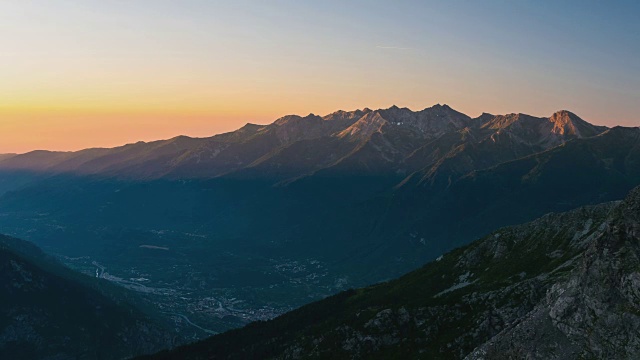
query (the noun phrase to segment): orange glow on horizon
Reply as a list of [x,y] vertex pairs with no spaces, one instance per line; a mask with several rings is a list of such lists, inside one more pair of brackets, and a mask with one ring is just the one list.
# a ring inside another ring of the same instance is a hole
[[[243,119],[231,115],[221,116],[198,114],[179,115],[173,114],[94,114],[58,114],[32,113],[30,114],[0,114],[0,153],[22,153],[35,150],[73,151],[95,147],[113,147],[140,141],[151,141],[171,138],[180,135],[195,137],[206,137],[236,129]],[[264,119],[256,118],[249,122],[266,123]]]
[[[310,101],[295,100],[279,102],[274,99],[261,99],[254,101],[247,101],[236,104],[230,101],[227,105],[221,104],[219,109],[206,108],[206,104],[184,104],[168,103],[163,106],[151,106],[147,103],[136,104],[132,102],[128,107],[119,107],[114,104],[105,104],[101,106],[64,106],[51,104],[0,106],[0,154],[9,153],[23,153],[35,150],[72,151],[97,147],[114,147],[141,141],[150,141],[166,139],[181,135],[196,137],[208,137],[217,134],[236,130],[247,123],[268,124],[280,117],[289,114],[306,115],[310,113],[325,115],[338,110],[353,110],[368,107],[373,109],[386,108],[392,105],[405,106],[415,111],[434,105],[436,101],[420,106],[398,102],[385,102],[380,99],[373,104],[359,105],[355,100],[346,106],[334,105],[330,102],[323,104]],[[455,104],[448,103],[451,107],[472,117],[480,115],[476,108],[487,109],[481,106],[471,107],[459,107]],[[570,107],[550,107],[546,112],[528,112],[528,114],[536,116],[549,116],[557,110],[566,109],[576,112],[579,117],[584,115]],[[498,115],[513,112],[527,112],[514,109],[502,109],[493,112],[484,110]],[[586,117],[582,117],[591,123],[612,125],[610,121],[600,121]],[[638,126],[632,122],[620,125]],[[492,108],[500,108],[496,103]]]
[[[567,3],[563,11],[542,11],[546,6],[533,1],[506,6],[503,2],[449,4],[445,2],[348,2],[268,2],[253,0],[242,2],[163,2],[143,0],[122,2],[0,1],[0,153],[24,152],[36,149],[73,150],[90,147],[110,147],[143,140],[165,139],[179,135],[207,136],[236,129],[248,122],[267,124],[286,114],[327,114],[338,110],[375,109],[396,105],[418,111],[440,102],[473,117],[485,112],[496,114],[523,113],[547,117],[557,110],[568,109],[593,124],[639,126],[640,72],[635,60],[640,52],[635,36],[635,12],[603,5],[579,6],[580,12]],[[609,26],[583,26],[609,16]]]

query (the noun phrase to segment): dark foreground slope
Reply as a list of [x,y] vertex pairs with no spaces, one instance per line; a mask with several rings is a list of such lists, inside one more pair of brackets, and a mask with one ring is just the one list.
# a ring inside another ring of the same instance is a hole
[[546,215],[530,223],[501,229],[463,248],[458,249],[397,280],[362,289],[348,291],[301,308],[268,322],[259,322],[174,351],[155,354],[154,359],[345,358],[410,358],[493,359],[516,358],[566,359],[589,358],[631,358],[640,351],[640,189],[635,189],[624,201],[582,208],[566,213]]
[[123,302],[107,296],[88,284],[92,279],[71,272],[49,259],[35,247],[23,241],[1,236],[0,241],[0,359],[120,359],[139,354],[149,353],[171,345],[174,341],[168,333],[137,310]]

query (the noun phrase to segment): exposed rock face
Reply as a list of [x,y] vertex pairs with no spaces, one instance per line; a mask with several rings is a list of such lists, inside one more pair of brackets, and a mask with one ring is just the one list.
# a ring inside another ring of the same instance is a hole
[[503,359],[632,359],[640,352],[640,189],[635,189],[625,201],[582,208],[567,213],[546,215],[532,223],[501,229],[470,245],[447,254],[421,269],[396,280],[360,290],[346,292],[302,308],[269,322],[253,324],[243,329],[220,335],[176,352],[160,354],[156,358],[273,358],[278,359],[323,358],[381,359],[388,358]]
[[352,125],[337,134],[337,136],[342,138],[349,137],[354,137],[358,139],[366,139],[370,137],[377,132],[381,132],[383,127],[388,124],[388,121],[382,117],[380,113],[376,111],[377,112],[371,112],[365,115]]
[[599,230],[584,241],[585,250],[576,260],[576,264],[566,278],[552,285],[540,303],[514,326],[504,330],[470,354],[467,359],[502,359],[506,356],[517,358],[562,359],[591,358],[612,359],[632,359],[640,353],[640,250],[639,242],[640,210],[640,191],[636,190],[615,210],[611,219],[600,225]]
[[576,115],[566,110],[562,110],[553,114],[549,119],[549,120],[553,125],[552,133],[563,135],[563,134],[572,135],[578,137],[587,137],[594,136],[600,133],[604,130],[604,127],[592,125],[581,119]]

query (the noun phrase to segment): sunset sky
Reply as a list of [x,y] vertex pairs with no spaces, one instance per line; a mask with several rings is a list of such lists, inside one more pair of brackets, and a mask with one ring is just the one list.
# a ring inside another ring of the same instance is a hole
[[545,117],[560,109],[568,109],[595,124],[640,126],[640,7],[633,2],[579,1],[486,1],[241,1],[150,0],[24,1],[0,1],[0,152],[23,152],[35,149],[71,150],[172,137],[176,135],[205,136],[237,128],[247,122],[268,123],[285,114],[326,114],[339,109],[382,108],[395,104],[418,110],[441,102],[468,114],[521,112]]

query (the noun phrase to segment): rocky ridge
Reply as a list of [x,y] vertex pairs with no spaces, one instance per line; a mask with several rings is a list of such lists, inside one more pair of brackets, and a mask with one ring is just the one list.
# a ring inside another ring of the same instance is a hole
[[[21,170],[56,174],[65,173],[138,179],[179,178],[209,178],[229,175],[241,177],[244,172],[281,181],[311,175],[320,170],[339,171],[353,169],[381,174],[413,173],[423,171],[429,172],[447,158],[458,158],[465,148],[481,147],[500,142],[502,156],[493,160],[482,161],[481,166],[545,150],[569,140],[594,136],[604,131],[605,127],[591,125],[568,111],[559,111],[547,119],[520,114],[501,115],[495,116],[486,114],[474,119],[447,106],[439,104],[419,111],[394,106],[388,109],[339,111],[321,117],[313,114],[305,116],[287,115],[268,125],[248,124],[236,131],[205,138],[191,138],[182,136],[167,140],[146,143],[140,142],[110,149],[88,149],[76,152],[58,152],[40,151],[0,157],[0,170],[7,171]],[[480,166],[470,163],[465,169]],[[425,152],[432,155],[424,157]]]

